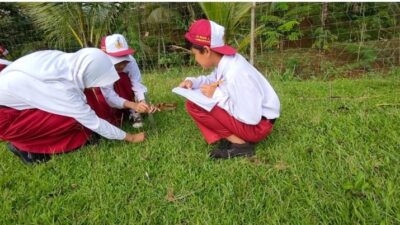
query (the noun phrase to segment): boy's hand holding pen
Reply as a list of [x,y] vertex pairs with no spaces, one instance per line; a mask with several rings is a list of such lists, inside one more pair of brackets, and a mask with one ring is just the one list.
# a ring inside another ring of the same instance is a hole
[[203,95],[204,95],[210,98],[212,97],[217,87],[219,87],[219,85],[223,83],[223,80],[219,80],[215,82],[208,85],[202,85],[200,88],[201,91]]
[[[204,95],[210,98],[212,97],[214,93],[216,88],[221,84],[223,83],[223,80],[219,80],[215,82],[214,83],[201,85],[200,89],[203,95]],[[192,89],[193,84],[192,81],[188,80],[183,80],[179,85],[179,87],[188,89]]]

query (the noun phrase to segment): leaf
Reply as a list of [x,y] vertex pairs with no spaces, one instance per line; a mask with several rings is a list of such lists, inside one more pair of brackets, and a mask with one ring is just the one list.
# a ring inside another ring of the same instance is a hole
[[285,20],[277,16],[273,15],[266,15],[262,17],[262,21],[268,23],[276,23],[281,24],[285,22]]
[[301,36],[301,33],[299,32],[292,32],[287,36],[288,40],[292,41],[299,40]]
[[236,29],[239,25],[242,20],[248,16],[248,13],[252,6],[251,3],[227,2],[203,2],[199,3],[201,7],[207,18],[225,27],[225,39],[229,41],[233,41],[231,39]]
[[31,17],[33,22],[38,28],[44,32],[46,39],[50,46],[63,49],[69,49],[73,46],[87,47],[88,46],[92,47],[98,44],[101,36],[104,35],[119,14],[119,8],[118,4],[102,3],[88,3],[64,2],[62,3],[20,3],[21,8],[25,11],[27,15]]
[[279,161],[281,162],[277,162],[274,166],[274,168],[280,171],[286,170],[289,166],[285,162]]
[[352,183],[348,181],[344,183],[342,187],[343,187],[343,189],[347,191],[348,190],[352,190],[354,187]]
[[295,20],[291,20],[293,21],[289,21],[283,24],[277,28],[280,31],[286,32],[292,30],[295,26],[299,24],[299,22]]
[[289,9],[289,7],[288,3],[279,2],[274,4],[273,5],[273,10],[278,11],[285,11]]
[[168,202],[172,202],[176,200],[175,196],[173,192],[173,188],[168,188],[167,192],[166,199]]

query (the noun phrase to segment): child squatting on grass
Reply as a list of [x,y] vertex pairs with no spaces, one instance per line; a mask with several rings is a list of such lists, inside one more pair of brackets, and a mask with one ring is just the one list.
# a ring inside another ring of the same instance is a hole
[[190,26],[189,31],[184,35],[189,48],[193,54],[196,62],[206,69],[215,68],[209,76],[188,77],[180,83],[179,87],[191,89],[201,88],[201,93],[210,98],[218,100],[217,105],[209,112],[190,101],[186,101],[186,109],[199,128],[208,144],[218,143],[210,155],[212,158],[223,159],[239,156],[251,156],[255,154],[254,146],[272,132],[273,124],[280,114],[280,104],[278,96],[266,78],[232,47],[224,44],[224,28],[211,20],[199,19]]
[[99,118],[96,113],[87,102],[84,93],[84,88],[103,87],[112,84],[120,78],[108,56],[98,48],[85,48],[73,53],[69,53],[53,50],[38,51],[20,58],[5,68],[0,74],[0,139],[9,142],[8,146],[9,150],[21,158],[24,162],[29,163],[48,161],[51,154],[63,153],[75,150],[87,143],[94,132],[108,139],[123,140],[130,142],[142,142],[145,138],[144,133],[134,134],[127,133],[103,119]]
[[103,87],[99,87],[85,90],[85,93],[89,104],[96,106],[95,110],[98,116],[117,126],[122,124],[123,118],[127,118],[131,117],[133,119],[132,126],[136,128],[139,128],[143,126],[143,121],[139,113],[154,113],[156,108],[151,105],[148,105],[145,100],[145,92],[147,92],[147,88],[141,83],[141,74],[135,59],[130,55],[135,52],[133,49],[129,48],[126,40],[122,34],[114,34],[102,38],[100,47],[109,57],[119,75],[119,80],[112,84]]

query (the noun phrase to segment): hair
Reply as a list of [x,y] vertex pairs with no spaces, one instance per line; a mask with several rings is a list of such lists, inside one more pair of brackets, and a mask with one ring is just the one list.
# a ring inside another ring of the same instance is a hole
[[203,54],[205,50],[204,46],[199,45],[195,44],[194,44],[186,39],[185,40],[186,44],[186,48],[190,50],[191,49],[193,48],[199,50],[201,54]]

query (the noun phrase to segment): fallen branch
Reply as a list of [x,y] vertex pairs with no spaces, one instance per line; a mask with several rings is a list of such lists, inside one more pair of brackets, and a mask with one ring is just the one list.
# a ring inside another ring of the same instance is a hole
[[380,103],[382,104],[377,104],[374,106],[378,107],[393,106],[400,106],[400,104],[398,103]]
[[384,95],[380,95],[378,96],[368,96],[354,97],[350,97],[334,96],[321,97],[309,98],[303,97],[299,97],[299,99],[306,100],[314,100],[331,99],[349,99],[356,100],[365,99],[376,98],[380,98]]

